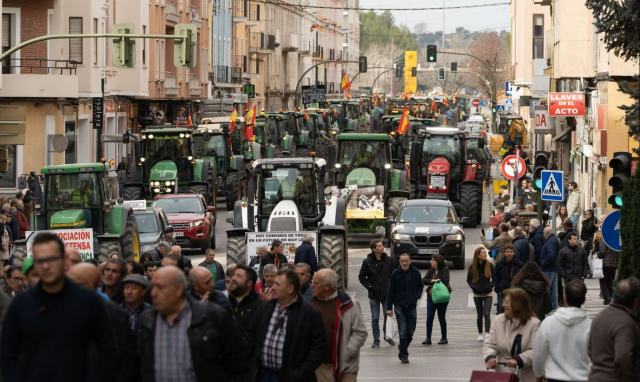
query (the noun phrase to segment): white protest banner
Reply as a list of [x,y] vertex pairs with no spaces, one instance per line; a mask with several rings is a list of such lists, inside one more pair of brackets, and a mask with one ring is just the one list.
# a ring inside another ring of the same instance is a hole
[[269,250],[274,239],[282,241],[284,245],[284,249],[283,253],[287,258],[290,264],[294,262],[296,249],[301,245],[305,234],[310,234],[313,238],[312,246],[314,247],[317,256],[318,252],[317,243],[317,234],[314,232],[269,232],[261,233],[251,232],[246,234],[247,243],[246,247],[247,251],[247,265],[250,263],[251,259],[257,257],[258,247],[265,245]]
[[27,243],[27,258],[33,256],[32,247],[33,240],[35,239],[36,235],[42,232],[48,232],[57,234],[63,241],[66,247],[71,247],[76,249],[80,254],[83,262],[88,259],[94,258],[93,237],[93,232],[92,228],[87,228],[83,229],[54,230],[44,231],[26,231]]

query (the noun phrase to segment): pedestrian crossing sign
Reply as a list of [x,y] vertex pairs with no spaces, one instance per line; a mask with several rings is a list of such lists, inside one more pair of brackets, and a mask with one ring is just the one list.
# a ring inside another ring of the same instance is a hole
[[563,182],[564,182],[563,175],[563,171],[550,171],[546,170],[541,172],[542,190],[541,199],[545,201],[563,201],[564,197],[563,192],[564,187]]

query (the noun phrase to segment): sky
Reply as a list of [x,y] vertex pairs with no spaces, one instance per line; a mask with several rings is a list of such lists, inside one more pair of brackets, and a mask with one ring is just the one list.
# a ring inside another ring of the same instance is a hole
[[[462,9],[445,9],[445,33],[453,33],[457,27],[463,27],[470,31],[493,30],[491,31],[510,30],[510,6],[507,4],[498,6]],[[422,8],[435,7],[442,7],[443,3],[447,7],[501,3],[508,3],[508,0],[398,0],[394,1],[384,0],[360,0],[360,8],[407,8],[418,7]],[[398,25],[406,24],[413,33],[415,24],[422,22],[426,22],[428,32],[442,31],[443,21],[443,10],[425,10],[423,11],[392,11]]]

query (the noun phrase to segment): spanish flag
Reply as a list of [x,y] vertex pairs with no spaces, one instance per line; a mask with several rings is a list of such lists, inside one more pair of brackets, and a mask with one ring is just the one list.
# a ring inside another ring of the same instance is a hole
[[257,105],[254,105],[245,116],[245,122],[247,126],[252,126],[255,124],[257,108]]
[[346,73],[347,72],[343,72],[342,82],[341,85],[341,89],[343,92],[350,88],[351,86],[351,82],[350,82]]
[[323,110],[322,113],[322,118],[325,118],[326,116],[326,110]]
[[114,158],[113,160],[112,158],[109,162],[109,165],[112,166],[115,164]]
[[408,108],[408,106],[405,106],[403,113],[398,126],[398,133],[403,134],[407,132],[410,124]]
[[230,132],[233,133],[235,129],[236,125],[237,116],[237,112],[235,107],[234,105],[230,118]]
[[310,120],[310,118],[306,109],[304,112],[304,117],[306,120]]

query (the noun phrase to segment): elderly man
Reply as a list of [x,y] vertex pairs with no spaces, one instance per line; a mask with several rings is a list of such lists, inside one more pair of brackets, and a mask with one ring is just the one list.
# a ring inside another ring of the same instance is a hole
[[302,243],[296,250],[295,255],[294,264],[303,263],[308,264],[311,269],[311,278],[314,274],[319,269],[315,250],[312,244],[314,240],[312,234],[304,234]]
[[529,243],[533,245],[534,249],[534,259],[536,263],[540,264],[540,255],[543,247],[545,243],[544,229],[538,219],[531,219],[528,226],[529,232],[529,237],[528,239]]
[[270,300],[273,296],[273,287],[278,270],[274,264],[267,264],[264,268],[263,272],[264,278],[256,284],[255,291],[260,295],[263,300]]
[[80,253],[74,248],[70,247],[66,247],[65,252],[65,271],[68,272],[71,267],[82,262],[82,259]]
[[338,290],[338,276],[332,269],[322,269],[317,272],[313,278],[314,287],[313,292],[314,298],[312,303],[321,313],[327,340],[321,366],[315,371],[319,382],[333,382],[338,381],[347,382],[356,381],[359,368],[359,357],[360,349],[367,339],[367,331],[359,303],[351,298],[345,293]]
[[208,248],[205,254],[205,260],[199,264],[200,267],[204,267],[211,272],[214,282],[215,282],[224,278],[224,271],[223,267],[220,263],[215,260],[215,250],[211,248]]
[[132,333],[135,335],[137,331],[137,324],[139,315],[151,306],[143,300],[146,292],[150,287],[150,283],[143,276],[136,274],[131,274],[125,278],[123,282],[124,286],[124,297],[125,301],[120,306],[129,314],[129,322]]
[[228,380],[244,372],[246,368],[245,346],[230,317],[220,308],[212,304],[206,304],[192,299],[187,296],[188,283],[183,271],[173,266],[166,266],[156,272],[152,281],[152,292],[153,306],[139,316],[137,339],[141,359],[140,368],[143,382],[170,381],[193,382],[201,381]]
[[265,303],[254,290],[255,283],[257,282],[257,273],[254,269],[243,264],[239,264],[236,268],[230,284],[230,290],[229,301],[233,308],[233,313],[240,332],[243,333],[246,327],[253,317],[259,313]]
[[258,278],[262,280],[262,273],[260,267],[260,262],[262,258],[268,251],[268,249],[266,245],[260,245],[257,249],[257,256],[251,258],[249,265],[251,267],[255,269],[258,274]]
[[157,247],[149,251],[154,262],[161,262],[164,257],[171,253],[171,248],[170,244],[164,241],[162,241],[158,243]]
[[101,290],[104,293],[115,303],[119,305],[124,302],[124,287],[122,282],[127,275],[128,270],[128,266],[126,262],[119,258],[110,258],[107,262],[102,272],[102,280],[104,285]]
[[233,316],[231,306],[225,294],[214,289],[214,285],[211,274],[205,269],[201,267],[195,267],[189,274],[188,278],[190,287],[188,291],[188,295],[198,301],[215,303],[225,310],[232,318]]
[[308,264],[304,263],[299,263],[295,265],[295,271],[298,275],[300,280],[301,288],[300,293],[305,301],[310,302],[313,300],[313,292],[314,288],[311,284],[311,268]]
[[12,297],[14,297],[24,291],[24,278],[21,267],[16,265],[9,267],[5,274],[6,283],[3,285],[3,289],[6,294]]
[[557,307],[557,270],[558,256],[560,249],[560,245],[556,236],[555,236],[551,227],[546,227],[543,231],[545,242],[541,251],[538,264],[549,280],[551,284],[548,288],[552,303],[552,311],[555,311]]

